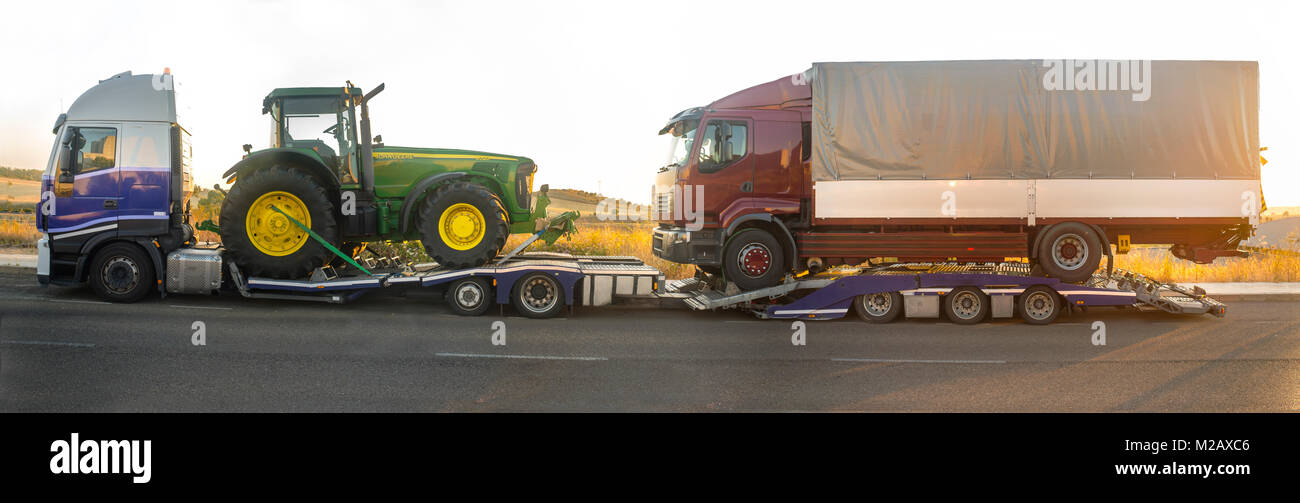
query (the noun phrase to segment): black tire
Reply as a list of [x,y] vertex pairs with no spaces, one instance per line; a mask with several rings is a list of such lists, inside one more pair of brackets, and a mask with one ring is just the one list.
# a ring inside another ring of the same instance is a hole
[[986,318],[990,310],[990,300],[987,294],[977,288],[968,286],[955,288],[943,296],[942,307],[945,315],[953,324],[970,325],[979,323]]
[[118,242],[110,244],[96,252],[88,274],[88,281],[95,292],[100,298],[112,302],[131,303],[143,299],[157,285],[154,267],[150,258],[141,247],[133,243]]
[[1042,285],[1037,285],[1028,288],[1017,297],[1017,309],[1021,317],[1026,323],[1036,325],[1044,325],[1052,323],[1058,317],[1063,306],[1062,302],[1058,294],[1050,288]]
[[[314,239],[304,233],[305,242],[293,252],[282,256],[268,255],[253,244],[246,229],[247,217],[253,203],[266,194],[277,191],[287,192],[298,198],[306,208],[310,219],[310,229],[335,246],[339,246],[339,234],[336,223],[334,203],[325,189],[311,176],[303,170],[288,166],[278,165],[238,179],[223,202],[220,219],[220,232],[223,245],[246,275],[283,279],[299,279],[307,276],[315,269],[325,264],[330,252]],[[297,228],[290,222],[285,228]]]
[[445,300],[450,309],[456,314],[464,316],[478,316],[484,314],[493,304],[494,297],[492,293],[492,288],[489,282],[482,278],[472,277],[453,281],[449,286],[445,294]]
[[1105,254],[1099,237],[1092,227],[1076,222],[1067,222],[1055,225],[1046,230],[1039,247],[1037,261],[1044,274],[1068,283],[1075,283],[1084,281],[1091,277],[1099,267],[1101,257]]
[[872,294],[865,294],[857,296],[853,302],[854,309],[861,320],[873,323],[889,323],[897,319],[903,313],[903,300],[901,294],[897,292],[881,292]]
[[740,231],[729,238],[722,258],[726,279],[736,284],[738,288],[745,291],[761,289],[779,284],[784,276],[784,259],[782,247],[775,238],[765,230],[757,228],[748,228]]
[[[482,185],[466,182],[455,182],[438,187],[432,194],[425,198],[419,214],[419,228],[423,244],[428,255],[441,265],[459,269],[480,266],[496,258],[509,236],[508,218],[499,197]],[[455,249],[444,239],[439,227],[440,217],[455,204],[467,204],[473,206],[483,217],[482,237],[472,248],[461,250]]]
[[523,276],[515,285],[511,297],[512,303],[519,314],[531,318],[545,319],[555,316],[565,307],[565,296],[563,287],[555,276],[541,271]]

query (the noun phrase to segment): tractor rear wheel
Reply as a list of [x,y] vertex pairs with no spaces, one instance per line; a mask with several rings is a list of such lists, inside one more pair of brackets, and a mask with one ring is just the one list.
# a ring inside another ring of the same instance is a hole
[[426,252],[440,265],[456,268],[478,267],[495,258],[504,246],[509,233],[507,216],[499,197],[481,185],[465,182],[457,182],[441,186],[425,199],[420,211],[419,229]]
[[286,166],[275,166],[240,178],[229,192],[223,204],[220,219],[221,240],[239,267],[249,275],[285,279],[303,278],[325,263],[329,252],[289,218],[299,221],[336,247],[339,239],[335,218],[335,206],[324,188],[313,178],[303,171]]

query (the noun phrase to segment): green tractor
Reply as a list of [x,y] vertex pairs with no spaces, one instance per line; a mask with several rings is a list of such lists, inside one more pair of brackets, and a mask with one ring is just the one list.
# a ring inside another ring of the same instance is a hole
[[359,249],[364,242],[420,240],[431,257],[441,265],[459,268],[479,266],[497,257],[510,233],[534,233],[538,216],[530,208],[535,162],[525,157],[464,150],[383,146],[382,137],[371,138],[368,102],[384,88],[383,83],[366,95],[349,82],[344,88],[277,88],[263,100],[263,111],[274,121],[270,148],[254,152],[245,144],[245,157],[222,176],[232,185],[220,212],[220,239],[237,264],[250,275],[278,278],[300,278],[329,262],[329,251],[294,222],[300,222],[335,247]]

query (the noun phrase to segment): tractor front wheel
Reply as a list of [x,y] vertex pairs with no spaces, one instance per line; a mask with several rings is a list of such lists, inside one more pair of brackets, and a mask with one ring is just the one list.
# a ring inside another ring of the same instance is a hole
[[425,199],[420,211],[419,229],[426,252],[440,265],[456,268],[478,267],[495,258],[503,247],[509,234],[507,216],[499,197],[481,185],[464,182],[457,182],[441,186]]

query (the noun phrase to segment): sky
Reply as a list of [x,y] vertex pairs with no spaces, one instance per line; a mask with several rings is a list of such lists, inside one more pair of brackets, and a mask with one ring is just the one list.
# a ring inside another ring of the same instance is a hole
[[367,91],[382,81],[387,89],[372,102],[373,131],[390,145],[476,149],[532,157],[540,167],[535,183],[592,191],[640,202],[648,200],[654,173],[666,161],[668,144],[656,133],[673,114],[748,87],[807,69],[812,62],[975,59],[1185,59],[1259,61],[1261,78],[1260,135],[1269,164],[1263,168],[1265,198],[1270,206],[1300,205],[1300,71],[1297,2],[1106,2],[821,2],[817,1],[495,2],[305,2],[232,0],[220,2],[153,2],[7,1],[0,41],[5,50],[0,78],[9,90],[0,97],[0,165],[43,170],[54,138],[50,131],[57,115],[97,81],[123,71],[157,73],[169,67],[175,77],[182,124],[192,133],[196,181],[209,188],[242,156],[241,145],[267,146],[270,120],[261,114],[261,99],[274,87],[341,86],[347,79]]

